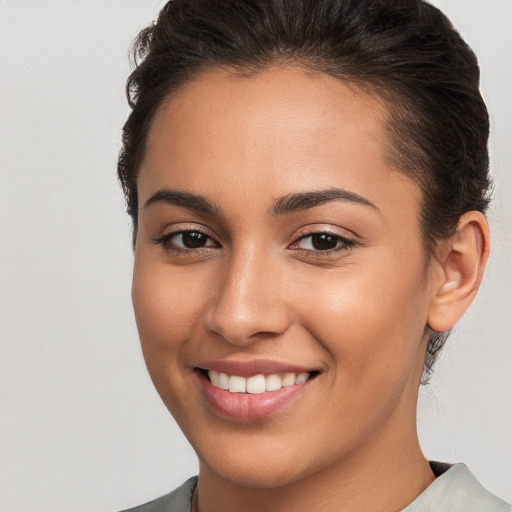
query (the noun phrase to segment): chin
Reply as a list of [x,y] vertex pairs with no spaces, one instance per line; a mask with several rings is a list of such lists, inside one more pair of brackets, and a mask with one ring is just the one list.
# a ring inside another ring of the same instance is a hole
[[221,465],[210,465],[206,462],[200,461],[201,466],[207,466],[209,471],[214,473],[219,478],[237,487],[257,489],[269,489],[280,488],[294,483],[307,475],[302,475],[295,464],[289,462],[274,461],[270,464],[266,462],[259,461],[254,464],[254,460],[239,460],[237,464],[227,464],[223,460]]
[[203,442],[194,447],[200,461],[200,475],[204,472],[213,473],[216,477],[237,487],[257,489],[266,489],[281,488],[295,483],[313,474],[331,461],[326,459],[319,452],[312,453],[305,449],[300,439],[278,439],[282,436],[272,437],[271,433],[264,434],[246,433],[245,440],[235,434],[230,443],[221,441],[223,436],[217,437],[217,442],[212,444]]

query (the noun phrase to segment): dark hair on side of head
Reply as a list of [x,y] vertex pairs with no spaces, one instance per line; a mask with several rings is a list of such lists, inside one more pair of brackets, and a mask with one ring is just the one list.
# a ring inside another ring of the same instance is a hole
[[[388,110],[389,156],[395,167],[419,183],[423,194],[421,217],[422,234],[427,252],[432,255],[439,241],[452,237],[462,214],[474,210],[485,213],[489,202],[488,150],[489,120],[487,110],[479,91],[479,69],[475,55],[446,18],[438,9],[422,0],[171,0],[164,7],[155,22],[141,32],[134,43],[133,52],[136,66],[127,83],[127,95],[132,111],[123,129],[123,144],[118,163],[118,173],[127,201],[127,209],[133,221],[134,244],[137,236],[137,174],[145,154],[146,139],[154,114],[165,98],[207,69],[223,67],[242,74],[258,73],[273,65],[293,65],[328,74],[375,94],[383,100]],[[438,354],[449,333],[431,332],[422,382],[427,382]]]

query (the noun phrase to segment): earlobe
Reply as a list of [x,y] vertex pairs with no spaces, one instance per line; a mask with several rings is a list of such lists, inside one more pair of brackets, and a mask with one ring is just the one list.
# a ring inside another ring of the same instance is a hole
[[456,233],[439,248],[435,265],[435,274],[432,281],[432,301],[429,311],[428,324],[431,329],[438,332],[443,332],[452,328],[464,314],[471,304],[479,288],[489,253],[489,231],[487,221],[482,213],[475,211],[471,211],[462,216],[458,224]]

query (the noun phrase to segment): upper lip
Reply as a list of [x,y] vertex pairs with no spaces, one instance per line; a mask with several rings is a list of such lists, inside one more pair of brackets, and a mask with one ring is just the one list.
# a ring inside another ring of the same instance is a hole
[[204,370],[213,370],[231,375],[235,375],[247,378],[259,374],[295,373],[302,373],[311,372],[316,370],[292,363],[265,359],[260,359],[248,361],[242,361],[222,359],[202,362],[195,367]]

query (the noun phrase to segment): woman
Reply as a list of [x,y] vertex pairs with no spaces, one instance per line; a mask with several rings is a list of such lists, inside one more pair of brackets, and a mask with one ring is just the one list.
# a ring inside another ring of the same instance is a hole
[[416,431],[416,405],[420,381],[426,382],[449,331],[471,304],[481,280],[489,252],[489,233],[484,214],[488,204],[488,114],[478,90],[479,72],[475,56],[439,11],[422,1],[333,0],[178,0],[167,3],[155,24],[140,34],[134,51],[140,62],[127,83],[132,112],[125,126],[119,170],[134,228],[135,263],[132,297],[145,360],[156,388],[199,456],[199,480],[191,479],[174,492],[134,510],[215,510],[437,510],[510,510],[509,506],[483,489],[465,466],[428,462],[421,452]]

